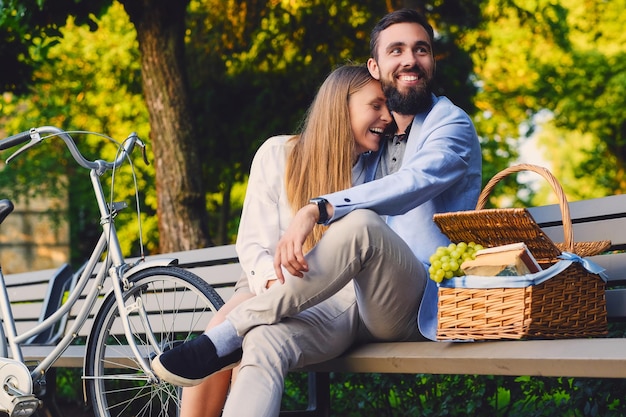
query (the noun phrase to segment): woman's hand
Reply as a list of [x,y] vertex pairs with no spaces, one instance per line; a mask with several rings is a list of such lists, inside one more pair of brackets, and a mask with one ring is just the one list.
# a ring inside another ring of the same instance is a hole
[[284,234],[278,242],[274,259],[274,266],[277,278],[282,283],[284,283],[284,277],[281,265],[291,274],[298,277],[302,277],[304,272],[308,271],[308,265],[304,257],[303,250],[303,243],[312,231],[319,217],[319,211],[316,205],[308,204],[298,211]]

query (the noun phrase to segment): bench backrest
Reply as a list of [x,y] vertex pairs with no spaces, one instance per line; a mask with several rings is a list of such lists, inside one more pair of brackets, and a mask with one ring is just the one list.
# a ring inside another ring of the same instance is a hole
[[[68,265],[64,265],[59,269],[51,269],[7,275],[5,280],[14,315],[17,332],[22,333],[29,330],[60,307],[66,293],[72,285],[74,278],[72,269]],[[179,266],[193,272],[210,283],[224,300],[228,299],[234,291],[234,286],[241,274],[241,268],[237,261],[234,245],[221,246],[181,252],[151,256],[152,259],[161,258],[174,258],[179,260]],[[79,310],[84,305],[85,292],[71,310],[67,320],[32,339],[30,343],[45,344],[55,343],[61,334],[63,326],[70,325],[74,320]],[[78,337],[87,337],[91,329],[94,316],[90,315],[86,323],[78,333]],[[107,279],[101,291],[102,296],[97,300],[95,312],[103,301],[105,296],[111,289],[111,282]],[[176,325],[185,326],[179,314]]]
[[[241,267],[238,261],[234,245],[226,245],[172,253],[149,256],[147,259],[178,259],[178,266],[192,272],[211,284],[224,301],[230,298],[234,291],[234,286],[241,274]],[[169,328],[175,331],[186,331],[189,327],[184,321],[184,315],[178,313],[174,324],[177,328]],[[73,322],[84,302],[85,292],[71,310],[68,325]],[[92,327],[92,323],[95,317],[91,315],[77,334],[84,337],[88,335]],[[107,294],[111,291],[112,285],[111,281],[106,279],[100,294]],[[97,311],[105,297],[100,297],[97,301],[93,311]],[[207,317],[203,325],[207,324],[211,317]],[[130,263],[136,259],[129,259]],[[184,308],[180,304],[178,308]]]
[[[5,280],[6,287],[11,303],[17,332],[21,333],[32,328],[39,322],[59,308],[63,301],[63,295],[72,285],[73,274],[69,265],[65,264],[59,268],[6,275]],[[62,331],[65,321],[55,326],[50,328],[31,339],[31,343],[40,343],[44,344],[56,339]]]

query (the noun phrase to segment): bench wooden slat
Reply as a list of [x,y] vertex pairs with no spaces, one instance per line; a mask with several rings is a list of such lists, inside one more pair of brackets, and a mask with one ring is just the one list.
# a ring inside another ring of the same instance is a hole
[[44,283],[48,283],[54,275],[57,270],[55,269],[43,269],[45,270],[40,270],[29,272],[18,273],[5,275],[5,281],[8,287],[13,286],[28,285],[39,282]]
[[606,269],[605,272],[611,285],[617,285],[626,280],[626,252],[622,253],[613,253],[605,255],[600,255],[589,257],[590,260]]
[[601,339],[596,339],[468,342],[423,342],[379,343],[363,345],[343,356],[305,369],[326,372],[359,372],[449,374],[511,375],[626,378],[626,353],[624,339]]
[[10,299],[12,303],[27,302],[34,302],[42,304],[48,290],[48,282],[44,283],[38,283],[33,285],[29,285],[25,291],[23,286],[19,286],[7,287],[7,291]]
[[[72,312],[67,322],[67,326],[71,326],[74,322],[76,317],[76,314],[79,310],[84,304],[84,299],[79,299],[73,307]],[[88,322],[78,331],[78,335],[85,337],[89,335],[91,331],[91,327],[94,319],[93,314],[90,314],[89,317]],[[234,292],[234,288],[231,287],[217,288],[216,291],[224,301],[231,297]],[[96,302],[96,305],[93,311],[97,311],[100,305],[104,302],[104,298],[100,297]]]
[[[304,369],[305,371],[326,372],[454,374],[556,376],[573,377],[593,377],[626,378],[626,351],[623,347],[623,339],[568,339],[562,340],[507,341],[471,342],[424,342],[376,343],[359,346],[345,355]],[[84,359],[84,346],[70,346],[55,366],[68,367],[81,367]],[[32,360],[41,360],[52,348],[48,346],[31,346],[24,346],[24,356]],[[121,363],[132,364],[132,360],[121,350],[113,354]]]
[[242,274],[241,264],[235,263],[221,265],[207,266],[191,268],[189,270],[203,279],[210,284],[215,286],[234,285]]
[[36,320],[26,320],[28,321],[16,320],[15,323],[17,333],[20,334],[30,330],[36,326],[39,322]]
[[[86,354],[84,345],[70,345],[60,358],[54,363],[53,367],[82,368]],[[54,346],[46,345],[23,345],[22,350],[25,361],[42,361],[52,350]]]
[[[626,194],[588,200],[578,201],[569,203],[570,214],[572,219],[575,241],[589,241],[610,240],[614,246],[626,245],[626,234],[621,232],[626,230]],[[549,205],[529,208],[529,212],[550,238],[556,242],[563,242],[563,227],[555,225],[562,222],[560,209],[558,205]]]
[[39,321],[42,305],[43,307],[43,302],[39,302],[37,303],[22,303],[12,304],[12,308],[15,320],[20,321],[26,321],[31,320],[36,322]]
[[[83,366],[83,362],[85,358],[85,345],[70,345],[64,353],[54,365],[56,367],[79,368]],[[136,366],[131,349],[127,346],[120,346],[115,349],[111,349],[108,354],[112,361],[119,365],[130,367]],[[53,346],[41,345],[27,345],[23,347],[24,357],[32,361],[42,361],[52,350]]]
[[[204,316],[200,318],[197,313],[178,313],[173,324],[169,321],[166,323],[156,320],[151,323],[153,327],[153,332],[162,332],[171,331],[183,333],[187,333],[191,329],[198,331],[205,329],[212,315],[209,311]],[[88,336],[93,325],[95,319],[91,317],[88,318],[83,327],[78,333],[79,336]],[[117,322],[111,329],[111,333],[122,335],[124,330]],[[69,326],[75,321],[74,320],[67,321]]]
[[[611,217],[626,217],[626,194],[622,194],[592,199],[569,202],[570,215],[574,223],[596,219]],[[561,216],[560,207],[556,204],[528,208],[533,217],[538,224],[557,222],[562,220]]]
[[[610,240],[614,247],[620,247],[626,243],[624,234],[619,231],[626,230],[626,217],[619,219],[615,219],[605,220],[600,222],[586,223],[574,225],[573,229],[574,233],[574,241],[595,241]],[[564,239],[561,225],[560,226],[546,227],[542,228],[547,236],[555,242],[563,242]]]
[[[235,245],[225,245],[170,253],[162,254],[150,255],[150,259],[161,259],[174,258],[178,259],[179,266],[187,268],[197,264],[208,265],[218,263],[225,263],[235,261],[237,256],[235,249]],[[132,258],[130,261],[136,260],[138,258]]]

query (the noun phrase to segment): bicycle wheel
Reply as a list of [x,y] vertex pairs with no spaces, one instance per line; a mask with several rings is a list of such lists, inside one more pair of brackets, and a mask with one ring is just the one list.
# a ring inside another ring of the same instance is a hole
[[[128,345],[114,295],[110,294],[102,305],[94,322],[88,346],[85,374],[87,387],[96,415],[102,417],[135,416],[178,416],[180,409],[181,389],[164,382],[150,381],[137,362]],[[131,287],[124,295],[126,308],[131,311],[130,324],[135,341],[143,357],[149,362],[155,355],[155,350],[147,336],[153,335],[161,350],[166,350],[177,344],[201,334],[212,316],[223,304],[222,299],[209,284],[189,271],[175,267],[155,267],[138,272],[130,278]],[[140,310],[147,312],[147,325],[140,314]]]

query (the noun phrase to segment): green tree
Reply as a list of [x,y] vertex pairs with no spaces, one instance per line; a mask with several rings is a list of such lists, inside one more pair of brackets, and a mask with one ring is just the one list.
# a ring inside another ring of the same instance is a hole
[[[135,28],[140,51],[141,73],[141,84],[150,119],[150,136],[154,153],[160,244],[160,250],[166,252],[206,246],[211,243],[208,231],[208,217],[205,204],[205,193],[201,181],[200,158],[196,147],[194,127],[189,106],[190,100],[186,74],[183,67],[186,2],[160,0],[122,1]],[[0,51],[10,55],[9,63],[16,65],[22,72],[5,84],[18,90],[31,82],[28,72],[37,66],[31,66],[33,55],[25,52],[34,47],[39,55],[45,58],[50,46],[59,39],[60,30],[69,15],[75,16],[78,23],[89,22],[95,30],[94,16],[100,16],[111,5],[111,1],[49,0],[10,0],[0,7],[0,22],[3,28],[0,33],[11,47]]]
[[31,77],[38,64],[31,55],[30,49],[33,45],[40,53],[45,53],[47,49],[58,41],[59,27],[64,25],[69,12],[76,13],[77,20],[80,24],[87,23],[93,25],[90,13],[101,14],[110,0],[96,0],[82,3],[71,0],[57,0],[44,5],[44,0],[0,0],[0,54],[3,64],[0,70],[0,88],[2,92],[9,91],[21,93],[27,91],[32,81]]
[[[120,4],[116,4],[96,22],[100,28],[93,32],[85,25],[77,25],[72,17],[60,30],[64,39],[50,47],[44,58],[35,56],[36,69],[32,75],[32,92],[24,96],[5,94],[0,113],[6,120],[3,128],[9,132],[19,132],[43,124],[70,126],[75,130],[88,130],[103,132],[120,141],[135,130],[142,139],[148,137],[149,129],[147,110],[141,92],[141,78],[138,51],[132,25]],[[99,237],[99,230],[96,226],[99,215],[91,189],[88,173],[76,165],[60,140],[49,140],[13,161],[0,177],[1,188],[13,198],[26,198],[33,193],[54,193],[68,191],[70,224],[73,260],[81,261]],[[133,179],[127,165],[116,175],[114,199],[128,202],[131,208],[118,215],[119,232],[125,253],[136,253],[138,236],[134,199]],[[158,250],[158,241],[155,221],[156,202],[154,198],[154,165],[147,166],[135,155],[140,202],[143,209],[144,239],[150,251]],[[76,135],[75,138],[82,152],[90,158],[114,159],[117,147],[101,137]]]
[[626,3],[622,0],[608,2],[509,0],[489,0],[483,7],[484,20],[479,29],[466,35],[465,47],[473,54],[480,90],[475,103],[480,111],[476,118],[478,129],[494,140],[489,147],[498,148],[497,156],[503,153],[514,155],[517,138],[538,134],[557,177],[563,182],[571,200],[625,191],[624,174],[626,158],[625,142],[626,126],[626,36],[621,29],[626,21],[623,12]]

